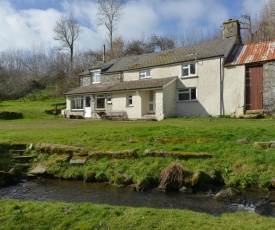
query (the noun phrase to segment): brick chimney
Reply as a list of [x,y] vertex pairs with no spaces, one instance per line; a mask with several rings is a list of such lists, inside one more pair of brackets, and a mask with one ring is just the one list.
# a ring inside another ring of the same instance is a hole
[[240,24],[238,20],[234,20],[230,19],[228,21],[223,23],[223,39],[232,37],[236,37],[237,39],[236,43],[238,44],[242,44],[242,42],[240,32]]

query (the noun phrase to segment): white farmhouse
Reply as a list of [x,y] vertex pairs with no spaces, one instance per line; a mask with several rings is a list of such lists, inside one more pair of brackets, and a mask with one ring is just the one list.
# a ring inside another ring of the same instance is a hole
[[[200,43],[195,45],[172,49],[160,52],[126,57],[96,64],[80,75],[80,86],[66,93],[67,106],[63,113],[64,117],[80,117],[98,119],[120,118],[133,120],[140,119],[149,119],[160,120],[170,117],[205,116],[233,115],[237,116],[242,115],[248,110],[264,110],[265,103],[259,105],[251,99],[252,86],[247,86],[253,81],[249,81],[247,72],[253,71],[255,66],[263,68],[263,54],[259,60],[251,58],[247,61],[239,58],[244,48],[241,42],[239,21],[235,20],[230,20],[224,23],[223,39]],[[257,89],[262,97],[258,100],[264,101],[263,95],[267,94],[273,98],[267,100],[269,111],[274,107],[275,89],[273,93],[264,92],[262,88]],[[253,93],[253,97],[259,97],[259,95]],[[271,59],[275,59],[274,48],[273,55]],[[263,73],[259,78],[263,81]]]

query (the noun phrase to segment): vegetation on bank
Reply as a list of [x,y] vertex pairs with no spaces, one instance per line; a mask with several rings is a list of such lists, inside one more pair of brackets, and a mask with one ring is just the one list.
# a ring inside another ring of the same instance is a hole
[[39,202],[29,201],[7,200],[0,200],[0,229],[6,230],[17,229],[186,229],[190,230],[195,229],[259,229],[273,229],[275,223],[275,219],[261,216],[253,213],[238,212],[236,213],[224,214],[220,216],[214,216],[207,214],[183,210],[171,210],[163,209],[123,207],[104,205],[98,205],[87,203],[80,203],[76,204],[59,202]]
[[[185,171],[195,172],[199,170],[206,172],[211,176],[219,172],[227,185],[247,187],[257,185],[264,188],[269,188],[275,176],[275,148],[265,148],[254,146],[254,142],[275,140],[275,120],[271,117],[255,120],[228,118],[172,118],[157,122],[133,121],[97,121],[86,119],[76,120],[66,119],[43,112],[51,108],[53,104],[62,103],[66,99],[60,98],[41,101],[6,101],[0,102],[0,110],[23,113],[25,119],[15,120],[0,120],[0,143],[7,145],[17,143],[42,143],[63,144],[83,148],[89,151],[118,151],[133,150],[137,153],[137,157],[128,159],[89,158],[84,166],[72,166],[67,162],[57,162],[58,154],[37,154],[38,162],[45,162],[50,164],[49,172],[56,176],[68,179],[84,179],[90,174],[98,180],[105,180],[118,185],[133,182],[154,181],[159,180],[160,173],[172,162],[181,164]],[[166,150],[174,153],[183,152],[203,152],[211,154],[212,158],[204,159],[190,159],[186,160],[175,157],[148,156],[144,153],[148,149]]]

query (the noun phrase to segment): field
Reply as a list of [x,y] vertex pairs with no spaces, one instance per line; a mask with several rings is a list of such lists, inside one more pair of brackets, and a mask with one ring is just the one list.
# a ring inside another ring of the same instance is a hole
[[[4,144],[25,143],[43,143],[62,144],[84,148],[90,151],[101,150],[117,151],[133,149],[137,152],[138,157],[133,159],[90,159],[87,167],[70,167],[66,165],[61,169],[54,166],[50,169],[54,174],[67,179],[83,179],[88,170],[92,170],[98,174],[106,176],[111,183],[120,185],[121,175],[126,174],[131,176],[134,182],[141,182],[145,180],[158,178],[162,170],[172,162],[179,162],[185,170],[193,172],[199,170],[209,173],[216,171],[221,172],[227,186],[244,187],[256,186],[266,189],[271,187],[271,182],[275,175],[275,148],[265,149],[254,145],[255,142],[275,141],[275,120],[271,117],[256,120],[229,118],[172,118],[157,122],[139,121],[95,121],[87,119],[73,120],[47,114],[43,111],[53,108],[52,104],[64,102],[64,98],[41,101],[6,101],[0,102],[0,111],[22,112],[24,119],[12,120],[0,120],[0,143]],[[121,229],[150,229],[154,228],[165,229],[219,229],[223,228],[232,229],[271,229],[274,224],[274,218],[266,218],[250,213],[228,214],[218,217],[186,211],[145,209],[101,206],[88,204],[75,204],[23,202],[8,200],[0,200],[0,219],[3,224],[0,229],[11,229],[18,224],[19,229],[34,229],[37,223],[41,224],[40,229],[46,229],[48,223],[50,228],[61,229],[76,229],[85,222],[87,224],[86,229],[115,229],[117,225]],[[177,152],[206,152],[214,156],[209,159],[196,159],[182,160],[170,157],[154,157],[144,156],[144,150],[153,148]],[[52,162],[52,156],[44,157],[38,160]],[[39,214],[35,214],[37,209],[43,210]],[[46,217],[45,221],[41,221],[42,216]],[[52,213],[44,210],[54,210]]]

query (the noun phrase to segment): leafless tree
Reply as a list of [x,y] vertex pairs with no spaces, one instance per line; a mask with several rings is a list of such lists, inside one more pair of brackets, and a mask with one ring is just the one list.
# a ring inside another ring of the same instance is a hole
[[175,42],[171,39],[166,36],[158,36],[154,34],[153,36],[152,34],[150,41],[153,47],[154,46],[156,48],[158,47],[160,50],[161,51],[169,49],[175,48]]
[[82,31],[80,26],[75,18],[71,16],[69,17],[62,16],[56,23],[55,27],[53,29],[55,35],[54,36],[54,40],[58,41],[60,45],[60,48],[63,49],[68,50],[70,53],[70,65],[71,69],[73,68],[73,64],[74,46],[77,39],[78,39],[81,32]]
[[108,31],[109,43],[111,54],[113,54],[113,34],[119,21],[121,20],[123,13],[124,5],[122,1],[123,0],[99,0],[98,2],[97,15],[97,23],[96,21],[97,26],[99,26],[104,25],[107,29]]
[[253,42],[255,38],[254,37],[254,31],[255,27],[251,24],[253,23],[251,15],[247,13],[248,14],[242,14],[240,15],[240,19],[239,21],[241,25],[241,29],[243,30],[242,35],[242,39],[244,43],[251,42]]

